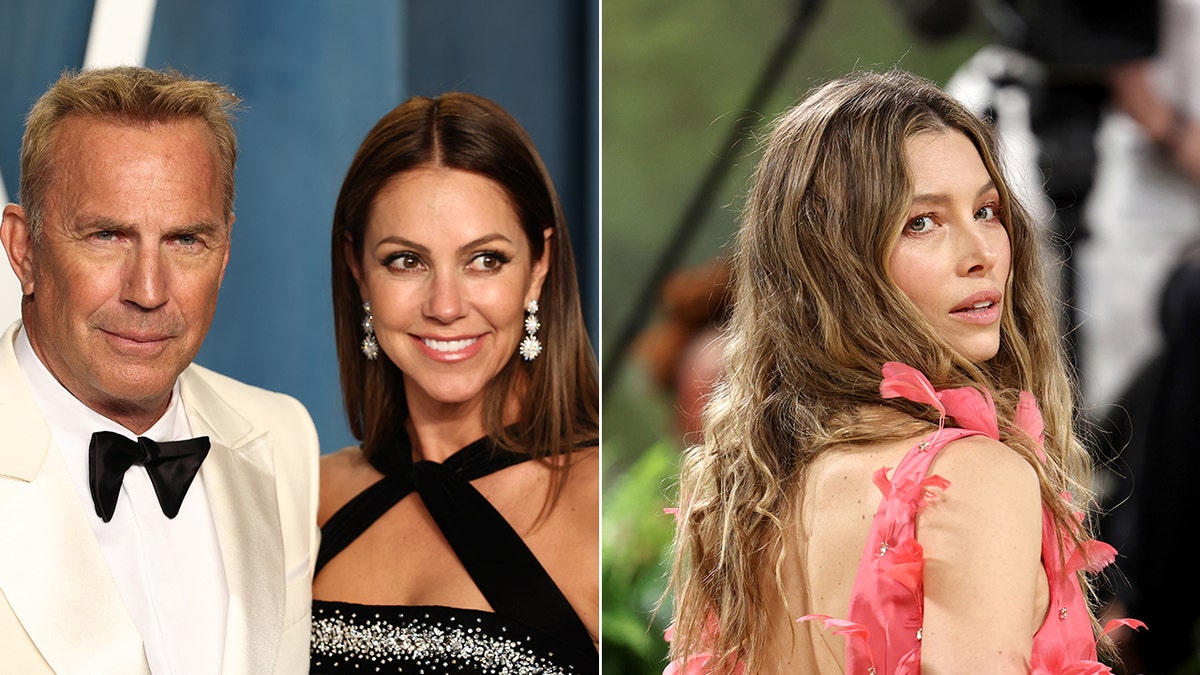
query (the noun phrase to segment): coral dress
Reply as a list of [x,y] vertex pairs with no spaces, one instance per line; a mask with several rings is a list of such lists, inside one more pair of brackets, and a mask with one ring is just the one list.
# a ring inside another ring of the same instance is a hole
[[[823,621],[825,628],[846,638],[846,674],[851,675],[920,675],[924,601],[923,578],[924,552],[916,537],[916,516],[936,490],[954,489],[945,478],[927,473],[938,453],[952,441],[980,434],[999,441],[997,416],[991,396],[972,387],[936,391],[922,373],[902,363],[885,363],[880,391],[885,398],[901,397],[932,406],[941,413],[940,429],[908,452],[888,479],[887,466],[874,473],[874,482],[884,495],[873,519],[856,575],[846,620],[817,614],[804,616],[799,621]],[[1042,561],[1049,583],[1049,609],[1045,620],[1033,638],[1031,665],[1032,675],[1111,675],[1111,669],[1097,661],[1096,643],[1088,610],[1076,574],[1080,569],[1095,573],[1115,559],[1115,549],[1094,539],[1079,547],[1060,533],[1049,510],[1043,509]],[[1036,440],[1040,454],[1044,423],[1033,396],[1022,391],[1014,423]],[[711,654],[699,654],[669,665],[663,675],[702,675]],[[1145,626],[1138,620],[1124,619],[1110,621],[1104,633],[1119,625],[1137,628]],[[959,427],[944,428],[945,418],[951,417]],[[715,630],[715,616],[708,630]]]
[[[957,423],[959,428],[941,428],[906,454],[889,480],[886,466],[873,475],[883,497],[873,520],[855,580],[847,620],[812,614],[800,619],[823,621],[826,628],[846,637],[846,672],[855,675],[919,675],[924,602],[923,583],[923,550],[916,538],[916,517],[934,490],[952,489],[948,481],[927,471],[939,452],[952,441],[981,434],[999,441],[997,417],[991,396],[972,387],[935,391],[922,372],[895,362],[884,365],[881,393],[886,398],[902,397],[932,406]],[[1113,561],[1116,551],[1111,547],[1094,539],[1079,547],[1060,533],[1049,510],[1043,509],[1042,561],[1049,583],[1049,612],[1033,639],[1031,671],[1035,675],[1096,675],[1112,672],[1098,661],[1091,621],[1076,572],[1083,569],[1094,573]],[[1014,422],[1041,445],[1043,421],[1032,394],[1022,392]],[[1110,622],[1105,632],[1119,625],[1143,627],[1140,621],[1124,619]]]

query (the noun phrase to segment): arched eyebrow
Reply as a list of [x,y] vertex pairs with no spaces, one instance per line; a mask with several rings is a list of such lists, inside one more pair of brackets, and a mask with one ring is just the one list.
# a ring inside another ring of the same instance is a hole
[[[943,205],[953,201],[950,195],[943,193],[923,193],[914,195],[913,200],[913,204],[930,205]],[[997,189],[994,181],[990,180],[977,191],[974,199],[978,199],[989,192]]]
[[[456,250],[460,255],[468,253],[478,248],[497,241],[512,244],[512,240],[500,233],[489,233],[464,244]],[[411,240],[397,236],[388,236],[381,240],[379,244],[396,244],[410,249],[418,254],[427,256],[430,252],[430,248]]]
[[458,249],[459,254],[464,254],[497,241],[510,244],[514,243],[508,237],[498,233],[491,233],[480,237],[465,244]]

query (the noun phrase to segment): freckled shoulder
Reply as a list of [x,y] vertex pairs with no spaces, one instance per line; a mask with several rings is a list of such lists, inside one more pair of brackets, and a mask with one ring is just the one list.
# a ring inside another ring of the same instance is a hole
[[921,665],[927,672],[997,672],[998,664],[1027,665],[1033,636],[1045,615],[1044,599],[1038,605],[1037,588],[1045,588],[1045,570],[1041,562],[1042,512],[1039,483],[1035,468],[1015,451],[1000,442],[981,436],[974,436],[949,443],[934,461],[930,472],[949,480],[950,486],[927,504],[918,516],[917,537],[924,549],[924,636]]
[[322,456],[320,464],[320,493],[317,519],[319,526],[323,526],[328,519],[354,497],[383,476],[368,463],[359,446],[350,446],[336,452]]
[[972,436],[949,443],[933,462],[930,472],[941,475],[951,481],[960,495],[965,493],[972,497],[982,497],[1005,503],[1015,503],[1034,506],[1036,511],[1041,505],[1037,474],[1031,465],[1014,450],[1002,443],[983,436]]

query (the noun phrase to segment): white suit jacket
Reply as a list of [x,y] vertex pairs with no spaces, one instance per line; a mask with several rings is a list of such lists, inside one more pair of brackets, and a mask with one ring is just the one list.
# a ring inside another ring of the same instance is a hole
[[[319,537],[316,527],[318,443],[315,428],[304,407],[291,397],[251,387],[193,364],[180,375],[181,395],[193,434],[210,436],[211,449],[201,468],[215,524],[229,590],[227,626],[223,667],[225,673],[303,673],[308,671],[312,573]],[[18,321],[0,337],[0,672],[71,675],[149,673],[142,640],[123,603],[59,452],[53,452],[49,430],[20,373],[13,347]]]

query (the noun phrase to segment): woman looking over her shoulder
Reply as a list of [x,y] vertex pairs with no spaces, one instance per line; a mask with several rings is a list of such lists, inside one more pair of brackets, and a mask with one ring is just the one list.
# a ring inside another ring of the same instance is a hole
[[935,86],[908,73],[855,74],[824,85],[779,119],[769,137],[741,223],[734,260],[734,306],[725,353],[726,376],[706,410],[704,441],[684,461],[673,586],[676,608],[671,671],[693,673],[1060,673],[1102,673],[1087,576],[1112,560],[1113,549],[1091,539],[1076,510],[1087,505],[1088,458],[1072,431],[1072,397],[1050,294],[1043,279],[1035,227],[999,171],[992,130]]
[[343,393],[352,431],[362,443],[322,459],[319,521],[323,535],[314,588],[312,672],[420,672],[593,673],[598,671],[598,387],[595,362],[583,322],[571,245],[555,190],[530,138],[503,109],[482,97],[452,92],[433,99],[414,97],[385,116],[365,138],[347,173],[336,205],[332,236],[335,327]]

